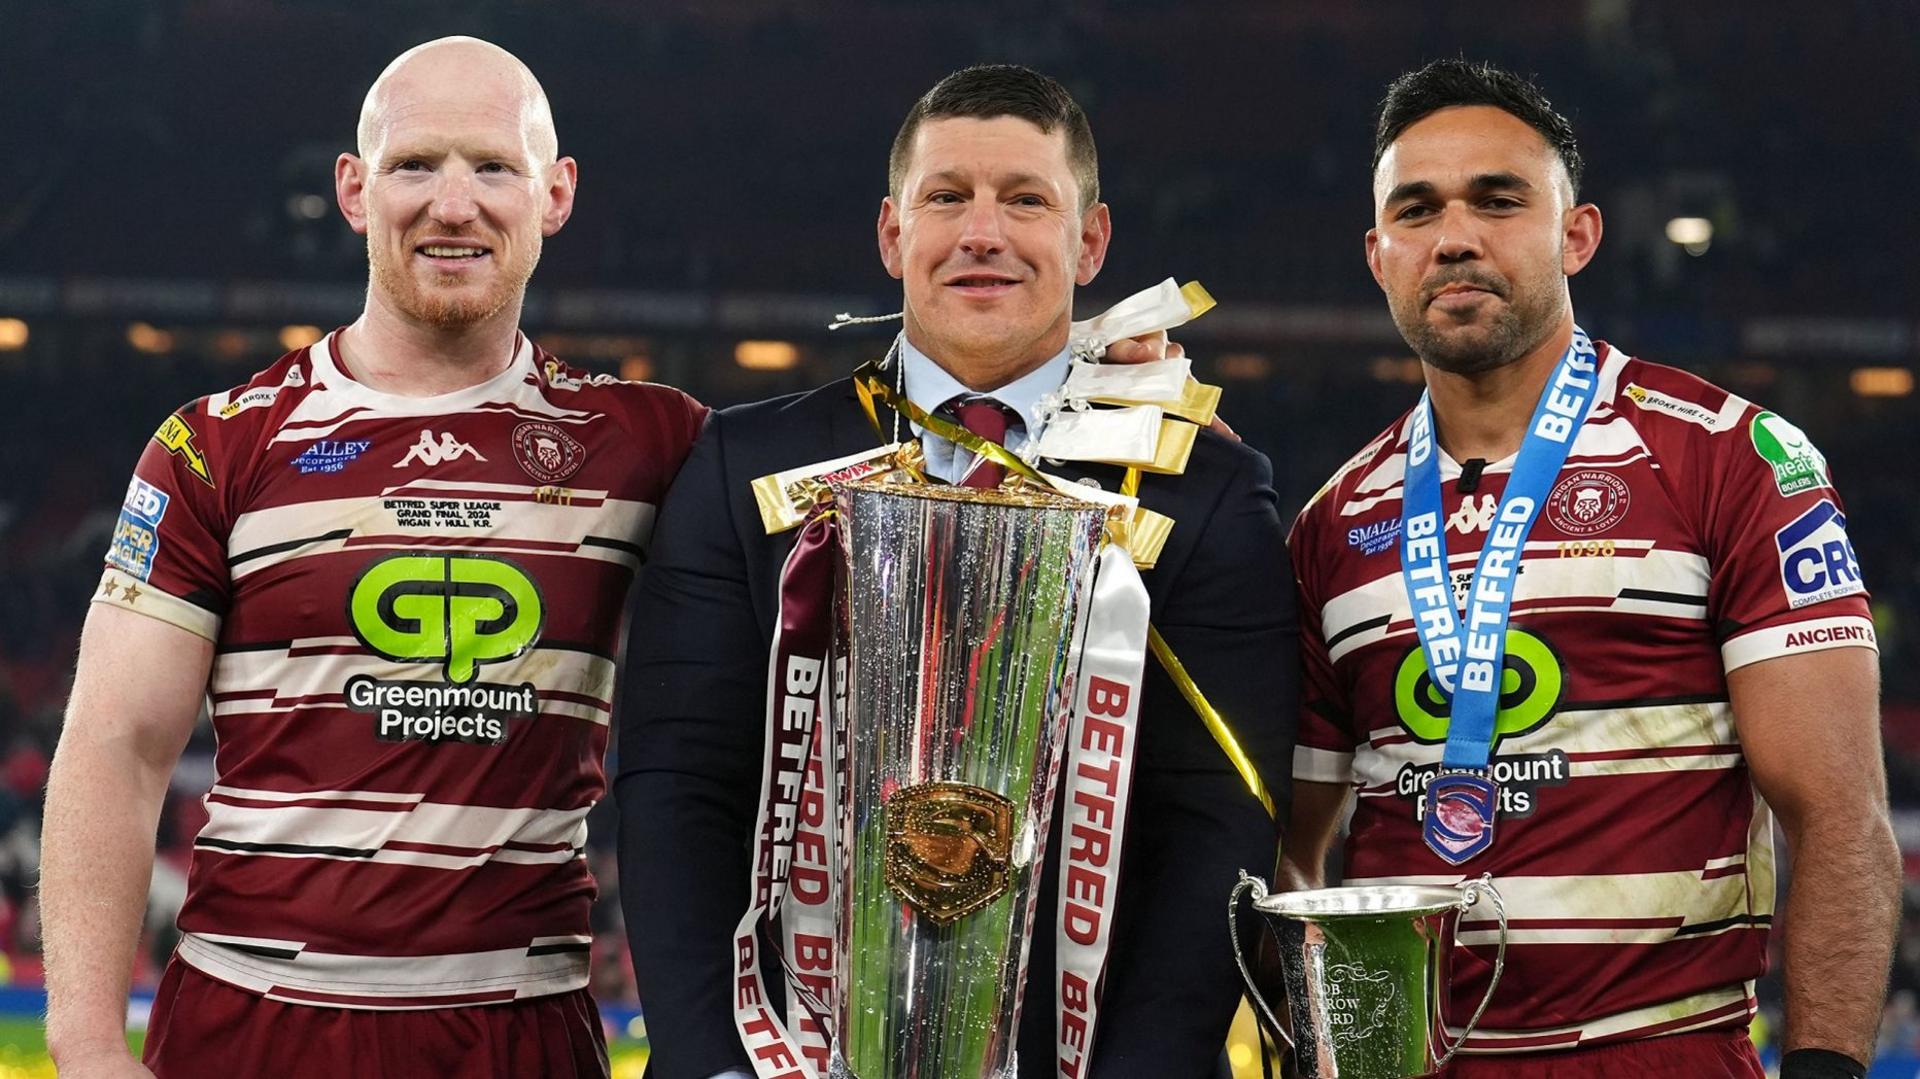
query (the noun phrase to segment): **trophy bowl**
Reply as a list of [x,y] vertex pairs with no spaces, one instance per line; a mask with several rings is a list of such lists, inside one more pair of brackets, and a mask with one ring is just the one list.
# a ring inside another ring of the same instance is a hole
[[[1405,1079],[1432,1074],[1445,1066],[1478,1023],[1502,975],[1508,930],[1504,903],[1488,876],[1453,886],[1351,886],[1268,894],[1264,882],[1243,872],[1229,900],[1229,922],[1237,960],[1255,1006],[1274,1032],[1295,1049],[1298,1075],[1322,1079]],[[1443,1011],[1450,984],[1450,966],[1459,916],[1484,897],[1493,904],[1500,926],[1499,948],[1488,990],[1456,1041],[1449,1045]],[[1238,913],[1241,897],[1248,893],[1277,941],[1292,1030],[1280,1024],[1255,983],[1238,939]]]

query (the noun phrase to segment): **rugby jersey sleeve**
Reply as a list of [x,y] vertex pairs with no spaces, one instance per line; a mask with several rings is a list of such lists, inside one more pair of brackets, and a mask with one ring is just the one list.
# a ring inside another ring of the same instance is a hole
[[105,570],[91,600],[157,618],[212,641],[216,640],[229,597],[230,579],[227,568],[220,484],[224,478],[217,457],[205,435],[209,427],[201,399],[166,418],[145,446],[130,482],[105,557]]
[[1844,505],[1832,483],[1826,459],[1799,428],[1772,412],[1750,407],[1741,424],[1713,436],[1702,509],[1710,571],[1708,610],[1719,637],[1725,671],[1779,656],[1839,647],[1877,647],[1861,568],[1848,535]]
[[1293,771],[1295,780],[1329,783],[1350,783],[1356,740],[1352,727],[1350,703],[1334,672],[1322,626],[1320,589],[1315,585],[1325,569],[1328,556],[1319,540],[1326,524],[1317,515],[1326,511],[1329,493],[1303,511],[1287,542],[1295,571],[1300,630],[1302,693]]

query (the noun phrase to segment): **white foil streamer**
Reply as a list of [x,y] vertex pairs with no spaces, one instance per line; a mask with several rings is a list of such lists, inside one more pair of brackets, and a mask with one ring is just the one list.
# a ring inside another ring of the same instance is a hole
[[1035,452],[1037,456],[1057,460],[1099,461],[1112,464],[1146,466],[1154,463],[1164,412],[1158,405],[1139,405],[1128,407],[1059,413],[1050,421],[1039,439]]

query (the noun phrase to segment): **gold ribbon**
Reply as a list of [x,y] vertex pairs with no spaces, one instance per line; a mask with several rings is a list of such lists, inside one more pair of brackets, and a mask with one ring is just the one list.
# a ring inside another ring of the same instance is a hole
[[1254,764],[1223,717],[1211,705],[1157,629],[1149,625],[1149,646],[1155,656],[1233,765],[1252,794],[1264,807],[1270,818],[1277,818],[1276,806]]
[[861,403],[876,431],[886,438],[874,402],[879,401],[919,426],[1042,486],[1048,485],[1039,472],[1001,444],[991,441],[964,427],[925,412],[910,400],[898,395],[879,376],[876,365],[868,363],[855,372],[854,380]]
[[[886,437],[875,406],[876,401],[907,417],[911,422],[1037,483],[1046,483],[1040,473],[1004,447],[965,428],[929,414],[891,389],[879,376],[877,366],[870,362],[855,372],[854,381],[863,408],[880,437]],[[1149,624],[1149,649],[1243,779],[1250,792],[1261,804],[1271,818],[1277,818],[1277,810],[1268,789],[1228,723],[1214,707],[1157,630]],[[1129,497],[1137,496],[1141,469],[1127,468],[1120,492]]]

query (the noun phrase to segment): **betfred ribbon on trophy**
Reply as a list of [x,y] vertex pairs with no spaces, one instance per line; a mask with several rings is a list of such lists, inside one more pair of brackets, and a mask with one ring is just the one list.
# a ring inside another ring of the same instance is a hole
[[1458,865],[1487,850],[1494,841],[1498,789],[1489,772],[1505,662],[1507,629],[1524,545],[1595,397],[1596,349],[1577,325],[1539,400],[1469,582],[1464,613],[1457,616],[1449,570],[1432,406],[1425,392],[1412,414],[1407,444],[1400,538],[1402,573],[1416,629],[1435,691],[1451,704],[1441,771],[1427,786],[1422,824],[1426,845],[1449,865]]
[[[1145,656],[1155,649],[1264,803],[1272,803],[1227,726],[1151,631],[1139,566],[1150,566],[1173,523],[1138,506],[1136,470],[1115,494],[1048,475],[998,444],[922,411],[904,396],[892,356],[855,374],[857,393],[883,442],[882,409],[897,416],[889,445],[756,480],[754,492],[768,532],[802,527],[782,574],[776,635],[769,658],[767,739],[752,897],[734,939],[736,1024],[760,1079],[1010,1078],[1041,872],[1052,857],[1063,881],[1059,903],[1043,917],[1055,939],[1057,978],[1051,1000],[1027,1002],[1055,1008],[1057,1076],[1084,1076],[1097,1024],[1131,785]],[[1074,378],[1045,404],[1046,419],[1153,408],[1152,422],[1082,428],[1075,457],[1143,468],[1160,461],[1179,466],[1219,392],[1194,382],[1184,360],[1119,377],[1079,374],[1113,339],[1176,326],[1212,305],[1202,289],[1166,282],[1073,329]],[[907,422],[1000,464],[1009,476],[999,488],[973,489],[929,482],[917,442],[899,440]],[[787,981],[788,1008],[777,1012],[761,979],[768,941]],[[1048,850],[1055,802],[1064,806],[1059,849]]]

